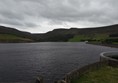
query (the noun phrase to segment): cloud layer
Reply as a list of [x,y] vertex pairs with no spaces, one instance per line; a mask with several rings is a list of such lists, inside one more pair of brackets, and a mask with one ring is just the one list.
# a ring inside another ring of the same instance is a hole
[[24,30],[32,32],[46,32],[53,29],[58,28],[65,27],[63,28],[78,27],[89,27],[105,25],[116,24],[118,23],[118,9],[117,4],[118,6],[118,0],[0,0],[0,24],[12,27],[16,27],[17,29]]

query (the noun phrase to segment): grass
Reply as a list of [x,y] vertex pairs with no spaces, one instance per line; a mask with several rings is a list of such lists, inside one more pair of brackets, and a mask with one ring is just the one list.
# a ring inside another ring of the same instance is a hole
[[73,38],[68,41],[71,42],[79,42],[83,40],[85,40],[92,39],[88,36],[82,35],[78,35]]
[[69,38],[69,42],[75,42],[88,41],[89,43],[98,44],[114,44],[114,45],[118,44],[118,37],[109,37],[109,35],[107,34],[95,34],[91,35],[77,35],[70,39]]
[[97,70],[91,71],[83,75],[78,79],[79,78],[72,79],[71,83],[118,83],[118,68],[115,68],[107,66],[102,68],[101,68]]
[[20,42],[29,41],[33,41],[31,39],[19,37],[14,35],[4,34],[0,34],[0,42]]
[[95,34],[91,35],[78,35],[70,39],[69,42],[74,42],[87,41],[87,40],[92,41],[97,41],[95,42],[103,41],[108,38],[108,35],[106,34]]

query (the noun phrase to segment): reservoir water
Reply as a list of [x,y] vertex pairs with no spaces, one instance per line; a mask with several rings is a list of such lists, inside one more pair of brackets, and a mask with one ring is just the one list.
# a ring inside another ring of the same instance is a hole
[[109,47],[101,46],[86,44],[82,42],[78,43],[73,43],[67,42],[69,43],[63,42],[59,43],[51,42],[46,42],[44,43],[14,43],[0,44],[0,82],[14,82],[34,80],[38,76],[43,76],[45,81],[45,83],[52,83],[57,80],[62,79],[64,75],[74,69],[79,68],[85,65],[95,62],[99,61],[99,55],[101,52],[110,51],[118,51],[118,49]]

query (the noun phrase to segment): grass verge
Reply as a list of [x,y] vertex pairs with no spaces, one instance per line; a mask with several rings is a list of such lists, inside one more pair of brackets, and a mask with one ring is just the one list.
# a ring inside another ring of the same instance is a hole
[[81,76],[82,77],[72,79],[71,83],[118,83],[118,68],[115,68],[107,66],[102,68],[101,68],[97,70],[91,71]]

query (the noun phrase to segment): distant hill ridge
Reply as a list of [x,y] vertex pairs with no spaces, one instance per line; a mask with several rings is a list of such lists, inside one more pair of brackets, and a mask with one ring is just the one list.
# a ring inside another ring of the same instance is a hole
[[33,40],[37,42],[46,42],[50,41],[55,42],[65,41],[63,42],[70,40],[68,39],[72,38],[77,35],[88,35],[92,34],[90,35],[99,34],[103,34],[114,35],[114,33],[116,37],[118,33],[118,24],[115,25],[105,26],[101,27],[89,28],[82,28],[84,29],[75,28],[65,29],[63,28],[57,29],[52,30],[54,31],[50,31],[46,33],[40,34],[41,33],[37,34],[32,34],[28,32],[19,31],[19,30],[13,28],[2,26],[0,26],[0,34],[6,34],[13,35],[25,38],[28,38]]
[[21,37],[25,37],[28,38],[26,37],[31,36],[31,33],[17,30],[17,29],[9,27],[1,26],[0,27],[0,34],[9,34],[19,36]]

